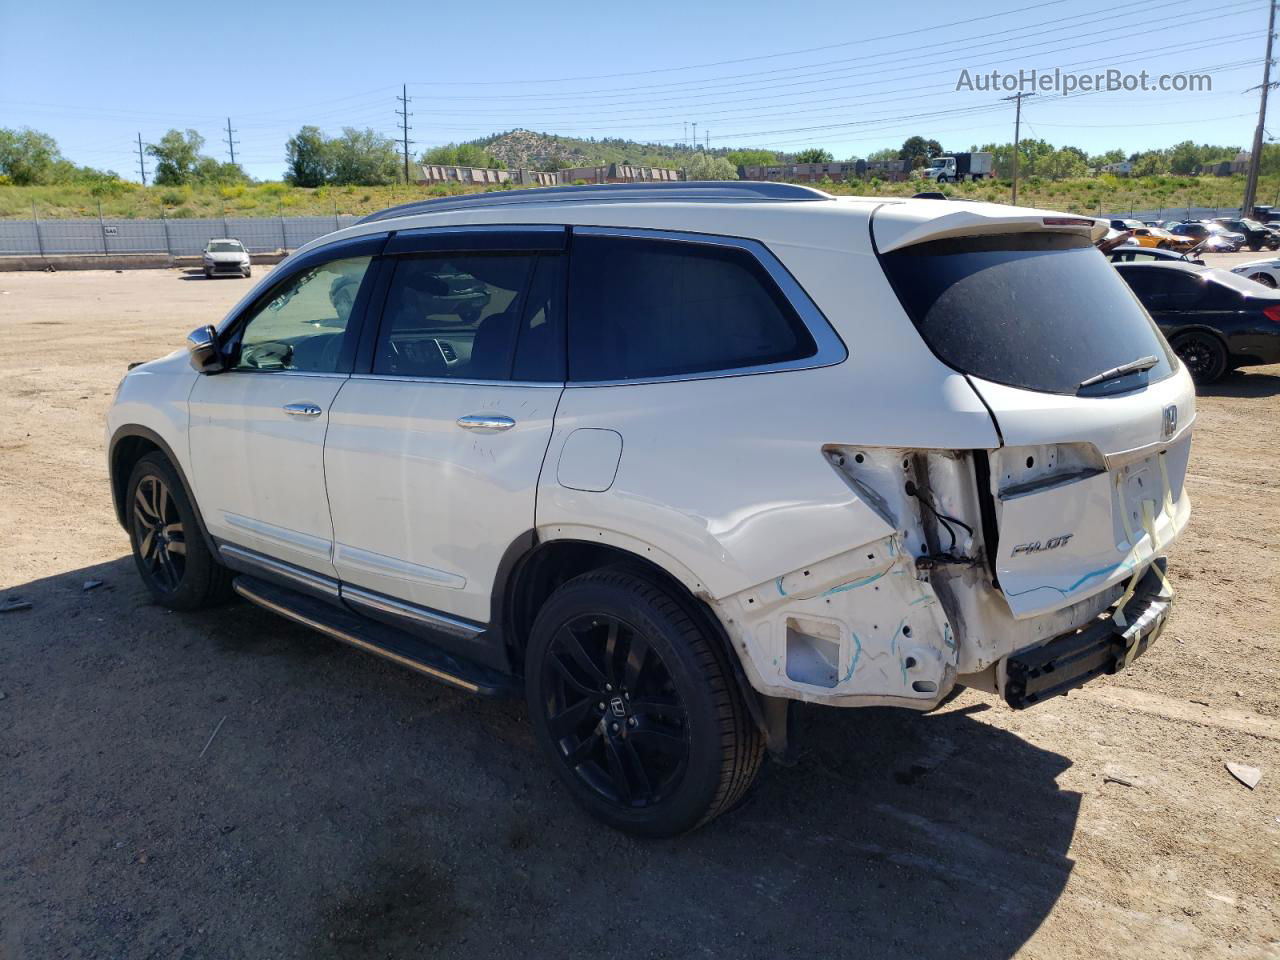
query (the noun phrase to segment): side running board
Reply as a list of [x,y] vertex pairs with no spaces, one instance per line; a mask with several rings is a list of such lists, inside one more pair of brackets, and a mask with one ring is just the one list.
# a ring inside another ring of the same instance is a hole
[[465,661],[433,646],[429,642],[301,593],[241,574],[233,582],[234,590],[246,600],[291,620],[367,652],[379,655],[448,685],[482,696],[499,697],[518,693],[518,680],[489,668]]

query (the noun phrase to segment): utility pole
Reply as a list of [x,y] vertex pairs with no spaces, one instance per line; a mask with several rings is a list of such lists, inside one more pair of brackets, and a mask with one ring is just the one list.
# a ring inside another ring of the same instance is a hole
[[709,152],[710,148],[709,139],[709,131],[704,130],[705,149]]
[[145,187],[147,183],[147,173],[145,165],[143,146],[140,131],[137,136],[137,149],[138,153],[140,174],[142,185]]
[[688,121],[684,121],[684,130],[682,138],[682,144],[688,145],[689,141],[689,125]]
[[407,110],[411,99],[407,95],[407,85],[402,85],[402,95],[396,98],[403,106],[395,112],[401,117],[402,127],[403,158],[404,168],[404,177],[406,185],[410,184],[409,173],[409,146],[411,142],[408,137],[408,132],[411,128],[406,121],[412,114]]
[[1012,96],[1001,98],[1006,101],[1011,100],[1015,102],[1015,135],[1013,147],[1012,168],[1012,195],[1011,202],[1016,205],[1017,201],[1019,157],[1021,101],[1025,97],[1034,96],[1034,93],[1020,92]]
[[1258,123],[1255,130],[1241,213],[1241,217],[1249,217],[1255,201],[1262,152],[1268,93],[1271,85],[1270,74],[1275,26],[1276,4],[1273,0],[1269,5],[1269,17],[1263,80],[1261,87],[1260,103]]
[[692,122],[693,136],[693,148],[696,150],[698,144],[697,127],[698,126],[697,122]]
[[230,154],[230,161],[233,166],[236,162],[235,157],[235,147],[239,142],[232,137],[236,131],[232,129],[230,117],[227,117],[227,137],[223,140],[228,146]]

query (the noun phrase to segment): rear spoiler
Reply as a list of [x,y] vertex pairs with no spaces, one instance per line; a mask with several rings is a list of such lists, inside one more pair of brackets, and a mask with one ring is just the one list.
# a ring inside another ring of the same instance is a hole
[[965,203],[946,209],[940,204],[927,204],[931,211],[938,210],[938,215],[922,218],[915,216],[921,208],[907,205],[894,208],[880,207],[875,216],[875,232],[877,247],[883,253],[938,239],[1006,233],[1051,231],[1081,235],[1095,243],[1106,236],[1108,225],[1093,217],[1021,208],[1013,208],[984,203]]

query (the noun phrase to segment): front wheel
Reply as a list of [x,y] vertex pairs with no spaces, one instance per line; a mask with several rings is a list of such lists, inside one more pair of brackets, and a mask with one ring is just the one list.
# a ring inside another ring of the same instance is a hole
[[1272,289],[1276,287],[1276,281],[1271,275],[1264,273],[1256,273],[1249,276],[1249,279],[1261,284]]
[[127,521],[136,567],[145,585],[158,604],[176,610],[193,610],[219,602],[230,594],[230,573],[214,559],[199,528],[195,512],[173,467],[161,453],[151,453],[141,458],[134,467],[127,486]]
[[1226,372],[1228,365],[1228,359],[1225,347],[1219,339],[1211,334],[1203,332],[1191,332],[1176,339],[1172,344],[1174,351],[1186,366],[1193,379],[1200,384],[1208,384],[1220,379]]
[[616,829],[641,836],[664,837],[688,832],[734,806],[753,782],[763,757],[763,738],[752,721],[721,645],[698,625],[672,595],[646,579],[620,570],[606,570],[582,575],[561,586],[537,614],[526,655],[526,694],[535,738],[576,801],[592,815]]

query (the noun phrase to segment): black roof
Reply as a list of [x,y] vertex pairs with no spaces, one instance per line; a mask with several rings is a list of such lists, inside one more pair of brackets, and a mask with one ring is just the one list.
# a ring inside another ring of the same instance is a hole
[[551,202],[640,202],[644,201],[755,202],[785,202],[831,200],[831,195],[817,189],[793,184],[759,181],[693,181],[685,182],[606,184],[504,190],[453,197],[444,197],[403,204],[363,217],[358,224],[441,211]]

